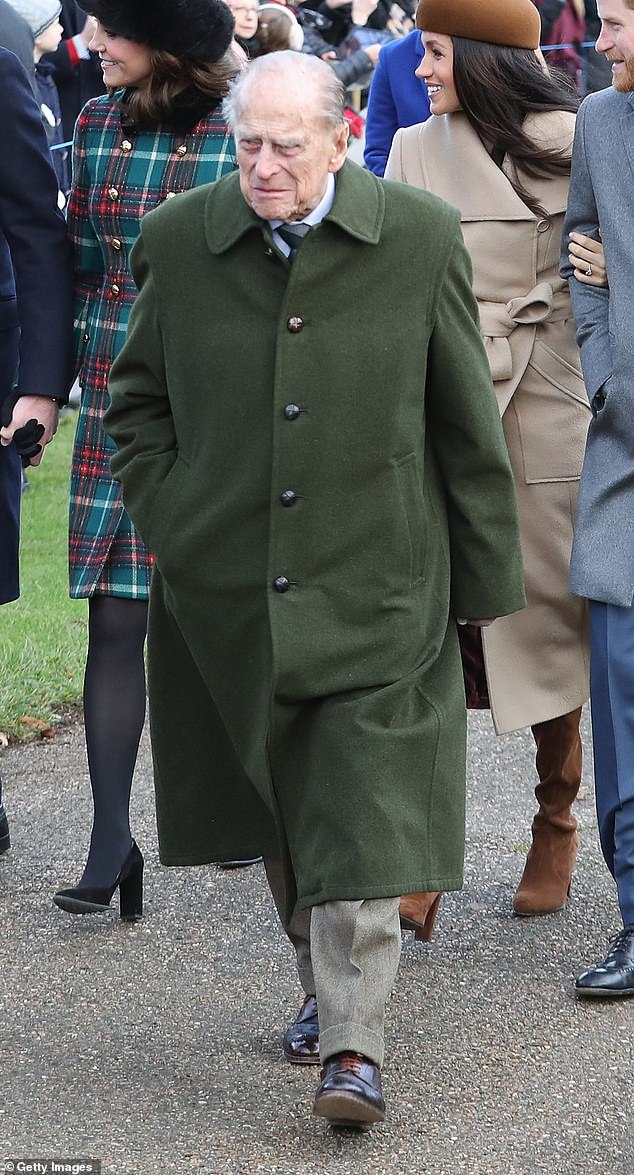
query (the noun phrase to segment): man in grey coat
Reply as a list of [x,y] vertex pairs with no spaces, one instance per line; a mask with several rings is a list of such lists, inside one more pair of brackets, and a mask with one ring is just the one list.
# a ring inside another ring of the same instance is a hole
[[[585,381],[593,412],[581,482],[571,574],[572,591],[590,600],[591,632],[591,690],[597,808],[601,847],[609,869],[616,882],[623,924],[604,961],[581,974],[575,982],[578,996],[620,997],[634,995],[634,380],[634,236],[632,215],[634,184],[634,0],[598,0],[602,25],[596,48],[612,63],[613,87],[590,96],[582,104],[577,123],[568,211],[564,231],[564,249],[572,249],[561,270],[570,282]],[[605,250],[610,289],[597,289],[572,275],[576,233],[601,234]]]

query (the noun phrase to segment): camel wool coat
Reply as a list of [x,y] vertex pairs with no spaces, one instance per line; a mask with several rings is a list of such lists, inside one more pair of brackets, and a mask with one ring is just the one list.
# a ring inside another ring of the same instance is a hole
[[[496,165],[461,111],[397,132],[385,176],[435,193],[459,208],[464,239],[473,264],[475,295],[517,490],[528,606],[524,611],[504,618],[483,633],[483,646],[492,717],[498,734],[529,726],[572,711],[587,701],[589,690],[589,660],[586,604],[568,590],[575,510],[590,410],[582,376],[568,289],[559,272],[562,227],[568,192],[568,177],[519,178],[547,215],[535,215],[515,192],[503,169]],[[551,149],[571,149],[576,116],[562,111],[529,116],[524,126],[528,134]]]
[[[337,177],[334,205],[321,224],[310,232],[291,265],[276,248],[269,227],[244,203],[237,174],[179,197],[144,218],[131,263],[140,289],[123,350],[112,369],[106,426],[119,450],[112,464],[131,516],[156,559],[149,616],[149,687],[161,857],[166,864],[190,864],[280,850],[291,909],[296,891],[302,906],[461,886],[464,833],[465,703],[454,616],[489,617],[523,607],[524,593],[513,483],[470,285],[470,267],[455,211],[433,197],[381,181],[348,161]],[[411,262],[424,256],[424,274]]]

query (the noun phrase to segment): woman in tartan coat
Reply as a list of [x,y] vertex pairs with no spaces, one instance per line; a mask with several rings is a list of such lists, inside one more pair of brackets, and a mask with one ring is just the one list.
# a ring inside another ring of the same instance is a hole
[[89,101],[78,118],[73,145],[73,178],[69,209],[69,230],[75,259],[76,357],[82,394],[72,465],[70,509],[70,596],[89,599],[89,638],[84,693],[86,739],[95,817],[88,860],[78,886],[56,893],[55,904],[72,913],[106,909],[118,885],[122,918],[141,915],[143,859],[129,831],[129,794],[145,712],[144,646],[151,561],[124,508],[119,487],[110,474],[110,458],[115,448],[103,432],[109,370],[123,343],[136,290],[127,262],[144,214],[179,192],[215,180],[235,167],[234,144],[218,108],[237,66],[228,52],[233,32],[233,17],[222,0],[93,0],[83,6],[97,21],[90,48],[99,53],[108,94]]

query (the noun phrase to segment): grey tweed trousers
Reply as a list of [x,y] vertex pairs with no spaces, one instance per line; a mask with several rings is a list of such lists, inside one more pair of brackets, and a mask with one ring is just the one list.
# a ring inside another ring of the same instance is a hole
[[306,910],[296,907],[287,923],[283,917],[285,892],[282,868],[278,861],[265,860],[268,882],[283,926],[295,950],[300,982],[306,994],[316,995],[319,1015],[321,1062],[341,1051],[357,1051],[379,1066],[383,1065],[385,1007],[397,973],[401,948],[399,897],[350,901],[330,901]]

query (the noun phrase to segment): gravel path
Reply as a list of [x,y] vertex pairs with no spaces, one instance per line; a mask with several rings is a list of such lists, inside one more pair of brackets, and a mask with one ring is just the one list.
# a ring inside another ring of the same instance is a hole
[[288,1066],[282,1058],[280,1036],[301,1001],[291,955],[277,925],[261,866],[227,875],[214,868],[164,870],[156,852],[149,746],[144,739],[134,790],[134,830],[146,857],[146,917],[137,925],[123,925],[113,916],[71,917],[51,905],[52,891],[77,880],[87,845],[90,805],[81,726],[68,726],[53,739],[7,750],[1,760],[13,847],[0,861],[2,925],[0,991],[0,1161],[67,1159],[101,1159],[103,1175],[259,1173],[286,1175],[464,1175],[634,1175],[632,1030],[634,1002],[584,1004],[573,999],[574,972],[605,954],[608,934],[620,925],[613,888],[598,851],[590,771],[578,807],[582,845],[571,901],[565,911],[544,919],[516,920],[509,911],[527,847],[533,806],[532,741],[525,733],[495,740],[487,714],[474,714],[470,724],[468,857],[465,890],[443,899],[433,943],[418,945],[406,934],[399,978],[388,1010],[388,1048],[384,1082],[389,1113],[385,1125],[364,1136],[335,1132],[310,1114],[317,1072]]

